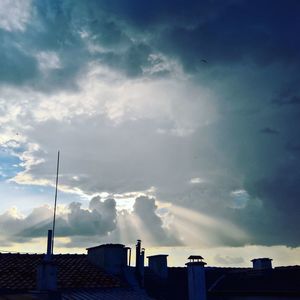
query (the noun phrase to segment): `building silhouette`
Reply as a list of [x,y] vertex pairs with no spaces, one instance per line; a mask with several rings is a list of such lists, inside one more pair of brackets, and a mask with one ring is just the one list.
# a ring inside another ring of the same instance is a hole
[[51,254],[51,236],[48,235],[48,250],[45,255],[39,254],[0,253],[0,299],[38,299],[89,300],[96,299],[113,300],[117,299],[146,300],[154,299],[165,300],[173,299],[188,300],[231,300],[242,299],[246,300],[259,299],[265,300],[290,299],[300,299],[300,266],[279,267],[273,268],[271,258],[258,258],[252,260],[253,268],[224,268],[207,266],[202,257],[193,255],[189,257],[185,267],[168,267],[167,260],[168,254],[161,254],[148,256],[148,266],[144,266],[145,249],[141,248],[141,240],[137,241],[135,252],[135,266],[131,266],[131,248],[121,244],[106,244],[93,247],[87,249],[87,254]]

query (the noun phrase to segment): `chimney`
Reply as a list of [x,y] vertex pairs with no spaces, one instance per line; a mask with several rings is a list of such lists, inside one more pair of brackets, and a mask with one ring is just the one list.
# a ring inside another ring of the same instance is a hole
[[136,249],[136,262],[135,266],[136,264],[136,269],[139,269],[140,260],[141,248],[141,240],[137,240]]
[[51,252],[52,246],[51,248],[52,242],[52,230],[48,230],[47,251],[47,253],[44,258],[41,264],[38,266],[37,271],[37,289],[41,291],[56,291],[57,289],[57,269],[56,265],[53,260],[53,258]]
[[148,256],[148,264],[149,268],[155,275],[161,279],[167,279],[168,275],[168,271],[167,260],[168,255],[162,254],[158,255]]
[[130,267],[131,265],[131,248],[129,247],[124,248],[126,249],[127,252],[128,250],[127,254],[129,251],[129,258],[128,256],[127,266]]
[[145,252],[145,248],[143,248],[141,249],[140,260],[140,265],[139,263],[140,272],[142,279],[142,283],[141,287],[144,287],[144,268]]
[[189,300],[206,300],[207,296],[206,287],[205,273],[205,269],[204,267],[206,264],[201,256],[191,256],[187,259],[191,260],[187,263],[186,263],[188,271],[188,282]]
[[143,248],[141,248],[141,240],[137,240],[136,249],[136,264],[135,269],[136,277],[140,287],[143,287],[144,285],[144,265],[145,249]]
[[87,248],[88,260],[95,265],[103,269],[107,272],[114,275],[123,275],[124,271],[126,268],[128,259],[127,254],[129,249],[122,244],[105,244],[94,247]]
[[53,242],[52,235],[52,230],[48,230],[47,246],[47,251],[46,255],[44,259],[49,261],[51,260],[52,252],[51,254],[52,248],[52,240]]
[[258,270],[268,270],[272,269],[272,259],[268,258],[256,258],[258,259],[253,259],[251,260],[253,264],[253,269]]

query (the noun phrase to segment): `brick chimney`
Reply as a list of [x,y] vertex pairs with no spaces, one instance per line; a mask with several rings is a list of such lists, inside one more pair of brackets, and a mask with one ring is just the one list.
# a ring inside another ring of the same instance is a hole
[[256,258],[251,260],[253,264],[253,269],[260,270],[268,270],[272,269],[272,259],[268,258]]
[[128,248],[121,244],[105,244],[94,247],[87,248],[88,259],[90,262],[103,269],[107,272],[114,275],[122,275],[127,267],[127,263],[128,257],[127,259]]
[[206,264],[201,256],[191,256],[187,259],[191,260],[187,263],[186,263],[188,271],[188,282],[189,300],[206,300],[207,298],[206,284],[205,273],[205,269],[204,267]]
[[162,279],[167,279],[168,277],[168,272],[167,259],[168,255],[163,254],[159,254],[159,255],[148,256],[148,265],[150,270],[158,277]]

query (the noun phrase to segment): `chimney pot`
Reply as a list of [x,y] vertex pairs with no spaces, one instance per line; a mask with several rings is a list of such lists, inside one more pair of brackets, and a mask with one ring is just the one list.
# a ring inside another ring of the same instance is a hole
[[42,262],[37,268],[37,286],[38,290],[43,291],[56,291],[57,289],[57,267],[55,263],[52,259],[52,255],[51,251],[52,247],[52,230],[48,230],[47,247],[47,253],[44,258]]
[[88,256],[89,261],[99,267],[104,269],[107,272],[116,275],[121,275],[124,271],[127,266],[127,262],[128,258],[127,259],[128,248],[121,244],[105,244],[94,247],[87,248]]
[[148,260],[148,265],[150,270],[157,276],[162,279],[167,279],[168,275],[168,271],[167,260],[168,255],[164,254],[158,254],[160,255],[147,256]]
[[206,263],[202,261],[204,257],[198,256],[193,255],[188,258],[191,262],[186,263],[188,271],[188,282],[189,300],[206,300],[207,296],[206,285],[205,270],[204,265],[205,267]]
[[253,269],[259,270],[263,270],[272,269],[272,259],[268,258],[256,258],[251,260],[253,264]]

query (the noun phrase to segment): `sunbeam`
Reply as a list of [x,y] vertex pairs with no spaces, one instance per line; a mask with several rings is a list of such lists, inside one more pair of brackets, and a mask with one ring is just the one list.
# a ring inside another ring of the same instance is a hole
[[247,234],[242,230],[228,221],[221,219],[216,219],[199,212],[198,212],[176,205],[173,204],[167,208],[174,216],[173,225],[181,236],[182,233],[185,242],[191,242],[198,243],[205,245],[214,245],[218,244],[225,238],[238,241],[243,241],[247,240]]
[[133,223],[131,219],[131,216],[132,214],[126,211],[122,211],[118,214],[118,218],[117,220],[118,224],[118,228],[120,235],[120,242],[124,243],[133,244],[137,238],[137,235],[136,230]]
[[131,214],[130,217],[130,219],[133,225],[137,235],[137,237],[141,238],[146,245],[150,244],[151,245],[155,245],[157,244],[157,240],[156,242],[155,238],[148,228],[145,227],[144,223],[141,219],[140,217],[135,214]]

